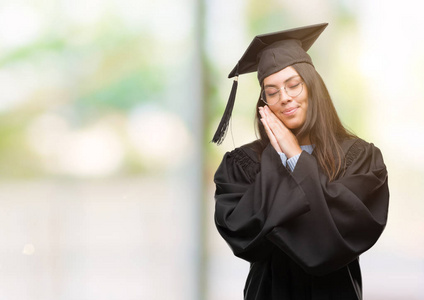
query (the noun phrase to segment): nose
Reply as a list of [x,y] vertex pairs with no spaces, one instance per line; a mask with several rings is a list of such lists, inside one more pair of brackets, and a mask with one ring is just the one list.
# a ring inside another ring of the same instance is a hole
[[292,100],[292,97],[289,96],[286,91],[285,88],[281,88],[280,91],[280,100],[282,104],[288,103],[287,102]]

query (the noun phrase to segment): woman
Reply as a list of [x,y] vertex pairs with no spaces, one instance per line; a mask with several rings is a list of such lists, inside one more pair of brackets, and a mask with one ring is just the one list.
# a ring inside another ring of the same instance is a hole
[[[248,261],[251,265],[244,292],[244,299],[266,300],[279,299],[362,299],[362,285],[358,257],[376,242],[385,227],[387,217],[389,196],[386,167],[379,149],[351,134],[342,126],[324,83],[314,68],[311,59],[306,52],[328,24],[319,24],[256,37],[229,77],[257,70],[262,92],[257,105],[257,126],[260,138],[256,141],[226,153],[215,175],[216,191],[215,221],[218,231],[231,247],[235,255]],[[218,143],[222,141],[230,118],[237,85],[235,81],[227,108],[214,139]]]

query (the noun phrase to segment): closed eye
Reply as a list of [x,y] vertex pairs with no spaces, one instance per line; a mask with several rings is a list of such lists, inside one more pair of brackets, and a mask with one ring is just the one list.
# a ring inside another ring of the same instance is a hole
[[299,83],[296,84],[288,87],[292,89],[297,87],[301,84]]

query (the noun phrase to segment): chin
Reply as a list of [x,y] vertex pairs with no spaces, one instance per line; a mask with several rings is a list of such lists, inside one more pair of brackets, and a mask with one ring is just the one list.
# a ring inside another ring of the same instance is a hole
[[301,128],[301,124],[297,123],[289,122],[283,122],[285,126],[289,129],[293,131],[295,131]]

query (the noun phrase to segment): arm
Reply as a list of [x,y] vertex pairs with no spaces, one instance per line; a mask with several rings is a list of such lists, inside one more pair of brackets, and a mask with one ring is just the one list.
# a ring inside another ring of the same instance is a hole
[[301,154],[301,153],[298,154],[288,159],[287,158],[285,154],[281,152],[278,152],[278,155],[279,153],[283,165],[287,168],[289,168],[289,169],[292,173],[294,169]]
[[[274,227],[296,218],[309,210],[309,205],[306,200],[304,192],[298,187],[294,179],[282,164],[278,155],[270,144],[262,153],[259,171],[259,162],[251,159],[242,148],[226,154],[215,175],[216,191],[215,221],[218,231],[230,246],[235,255],[249,261],[256,261],[265,258],[275,246],[265,237]],[[256,166],[256,170],[252,171],[252,166]]]
[[387,172],[379,149],[358,139],[350,149],[347,155],[347,160],[350,164],[341,178],[329,183],[326,177],[319,169],[315,158],[303,151],[291,176],[297,185],[305,194],[306,201],[310,204],[310,211],[283,225],[274,228],[267,238],[280,248],[302,267],[306,272],[316,275],[322,275],[339,269],[353,260],[373,245],[381,234],[386,224],[388,207],[389,194],[387,180]]

